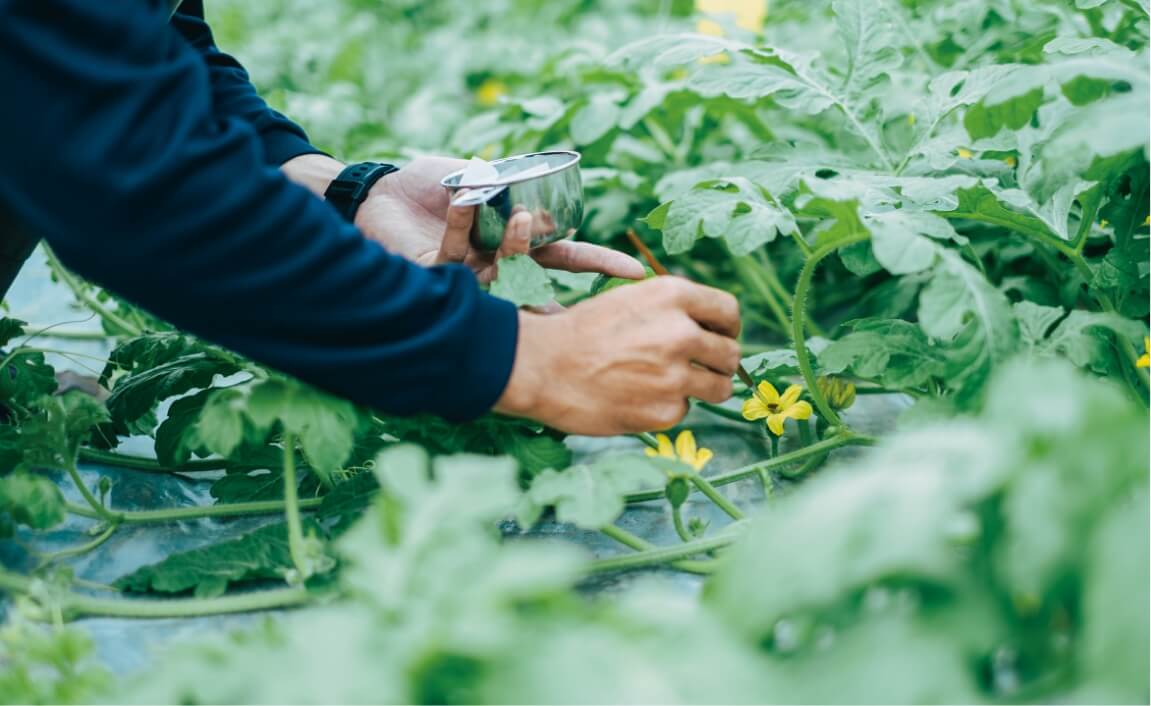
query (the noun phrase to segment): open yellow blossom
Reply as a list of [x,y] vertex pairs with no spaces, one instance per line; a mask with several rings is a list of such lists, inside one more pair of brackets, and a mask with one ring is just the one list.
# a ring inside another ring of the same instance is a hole
[[[733,17],[735,25],[742,29],[754,32],[760,31],[768,13],[768,0],[696,0],[695,7],[698,12],[707,14],[724,15]],[[711,26],[704,26],[701,21],[700,32],[717,36],[722,36],[722,30],[715,32],[720,27],[712,21]]]
[[504,82],[494,78],[488,78],[479,87],[476,91],[476,99],[479,104],[484,107],[492,107],[496,105],[503,96],[507,95],[508,91],[508,87]]
[[659,449],[647,448],[645,452],[648,456],[665,458],[678,461],[700,472],[713,456],[713,452],[706,448],[698,448],[693,432],[689,430],[684,430],[677,435],[674,445],[668,435],[660,433],[656,435]]
[[1138,358],[1136,363],[1137,367],[1145,367],[1143,368],[1151,367],[1151,338],[1145,336],[1144,340],[1145,346],[1145,351],[1143,355]]
[[743,417],[751,421],[765,418],[769,430],[779,437],[784,433],[784,421],[789,417],[799,420],[805,420],[811,417],[813,411],[809,402],[798,400],[803,391],[801,385],[790,385],[781,396],[771,383],[764,381],[757,386],[755,395],[744,403],[742,410]]
[[960,147],[956,151],[958,157],[962,159],[971,159],[974,157],[974,153],[972,150]]

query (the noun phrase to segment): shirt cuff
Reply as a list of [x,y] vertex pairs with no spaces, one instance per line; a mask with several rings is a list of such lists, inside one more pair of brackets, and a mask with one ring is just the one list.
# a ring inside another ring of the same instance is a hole
[[462,375],[453,387],[453,404],[449,413],[446,409],[443,417],[453,422],[470,421],[490,411],[502,395],[511,376],[517,350],[519,321],[517,308],[511,302],[480,292],[476,302],[475,310],[469,318],[469,336],[465,344],[468,354],[463,363]]
[[270,165],[278,167],[294,157],[306,154],[327,154],[313,145],[294,131],[286,128],[272,128],[260,132],[259,136],[264,148],[266,162]]

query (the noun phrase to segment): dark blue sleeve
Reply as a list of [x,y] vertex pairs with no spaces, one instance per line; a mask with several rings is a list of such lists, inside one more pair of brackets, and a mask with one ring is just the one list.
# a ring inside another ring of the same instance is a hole
[[485,411],[499,398],[510,374],[516,345],[517,314],[513,306],[480,291],[471,272],[460,266],[422,268],[390,254],[339,219],[332,209],[265,163],[263,146],[250,122],[213,114],[211,82],[204,61],[170,25],[162,3],[75,0],[0,0],[0,173],[0,197],[29,231],[44,237],[69,267],[186,329],[333,392],[393,414],[428,412],[463,420]]
[[267,163],[278,166],[298,155],[323,152],[311,145],[304,130],[279,112],[272,110],[256,92],[244,67],[231,56],[220,51],[216,45],[210,28],[205,20],[202,0],[185,0],[171,19],[172,25],[202,56],[208,68],[215,114],[239,117],[253,125],[264,147]]

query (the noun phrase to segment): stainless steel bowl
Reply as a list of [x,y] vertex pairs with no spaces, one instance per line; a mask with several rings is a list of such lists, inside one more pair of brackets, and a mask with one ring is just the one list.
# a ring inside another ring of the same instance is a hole
[[[459,184],[463,169],[448,175],[440,183],[452,193],[452,203],[456,205],[477,205],[478,209],[471,233],[472,244],[480,250],[495,251],[501,245],[507,224],[513,215],[523,210],[530,212],[533,218],[531,247],[535,248],[573,236],[580,226],[583,218],[583,194],[579,168],[580,154],[572,151],[549,151],[508,157],[491,163],[500,172],[500,184],[472,184],[462,188]],[[546,169],[516,180],[515,175],[542,166]]]

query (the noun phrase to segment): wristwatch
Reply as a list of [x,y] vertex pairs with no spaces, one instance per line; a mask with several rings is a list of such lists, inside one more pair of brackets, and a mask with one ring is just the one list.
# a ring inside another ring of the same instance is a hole
[[366,199],[370,188],[381,178],[400,169],[396,165],[372,162],[362,162],[345,167],[330,184],[324,194],[325,200],[334,207],[345,220],[352,222],[359,206]]

